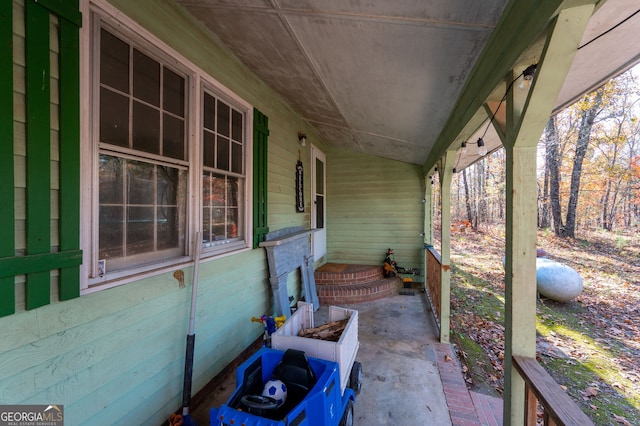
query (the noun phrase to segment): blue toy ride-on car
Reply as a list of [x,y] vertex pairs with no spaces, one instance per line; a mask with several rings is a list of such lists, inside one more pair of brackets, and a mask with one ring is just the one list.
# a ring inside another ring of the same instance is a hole
[[352,367],[350,384],[341,392],[339,364],[335,362],[309,357],[302,351],[294,349],[283,351],[263,347],[239,367],[236,374],[236,389],[225,405],[210,410],[210,426],[292,426],[296,425],[321,426],[353,426],[353,405],[355,401],[355,391],[359,391],[361,386],[361,365],[356,361]]

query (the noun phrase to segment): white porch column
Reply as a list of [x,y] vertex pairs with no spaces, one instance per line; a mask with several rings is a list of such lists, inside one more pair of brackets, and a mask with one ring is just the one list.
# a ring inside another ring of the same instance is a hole
[[505,388],[504,396],[505,424],[522,424],[524,417],[524,382],[512,366],[511,355],[535,357],[536,345],[536,257],[537,199],[536,176],[536,145],[519,147],[506,147],[506,246],[505,279]]
[[425,190],[424,193],[424,209],[423,240],[422,261],[421,265],[424,276],[424,280],[423,287],[426,294],[428,294],[428,273],[427,250],[427,246],[433,246],[433,205],[432,201],[433,195],[431,171],[429,171],[424,177]]
[[451,273],[450,255],[451,243],[451,183],[456,157],[456,151],[451,150],[446,152],[439,169],[440,176],[441,216],[441,288],[440,308],[441,310],[440,327],[440,334],[439,338],[441,343],[449,343],[450,325],[450,295],[451,287],[450,283]]
[[[430,174],[426,174],[424,180],[425,184],[424,203],[424,230],[423,245],[433,245],[433,212],[432,197],[433,199],[432,180]],[[426,264],[422,270],[426,271]]]
[[[512,365],[512,356],[517,355],[535,358],[536,348],[536,254],[537,198],[536,153],[537,144],[568,71],[587,23],[593,11],[594,5],[590,4],[562,10],[549,34],[538,65],[535,79],[524,105],[515,90],[510,90],[507,100],[507,122],[504,130],[506,155],[506,248],[505,271],[505,365],[504,425],[523,425],[525,418],[524,399],[525,395],[524,382]],[[511,74],[507,80],[512,81],[515,76]]]

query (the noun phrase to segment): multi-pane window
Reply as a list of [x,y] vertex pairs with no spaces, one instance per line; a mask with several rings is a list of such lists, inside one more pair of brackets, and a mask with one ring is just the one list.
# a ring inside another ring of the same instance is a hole
[[92,16],[92,45],[91,124],[93,144],[82,149],[95,162],[85,169],[83,184],[90,189],[93,216],[84,237],[90,240],[92,249],[84,253],[90,279],[85,288],[99,284],[117,285],[138,274],[173,266],[191,255],[190,244],[200,231],[204,256],[213,256],[250,247],[251,237],[247,221],[250,184],[247,178],[247,160],[250,144],[247,128],[252,124],[251,106],[211,79],[200,69],[140,28],[133,30],[107,11],[95,10]]
[[245,170],[244,161],[245,155],[244,138],[245,118],[242,113],[206,90],[203,95],[202,160],[203,171],[202,186],[202,217],[203,243],[205,247],[216,247],[244,239],[244,205]]
[[102,28],[100,32],[99,83],[98,252],[99,259],[107,262],[102,273],[164,260],[185,254],[187,187],[188,171],[186,133],[186,78],[121,38]]

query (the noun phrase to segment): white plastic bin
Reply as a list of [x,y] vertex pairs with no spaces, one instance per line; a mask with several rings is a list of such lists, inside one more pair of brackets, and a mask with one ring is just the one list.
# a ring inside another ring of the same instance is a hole
[[328,323],[350,318],[338,342],[334,342],[297,336],[301,330],[315,327],[314,321],[313,304],[299,303],[297,311],[271,336],[272,348],[283,351],[290,348],[304,351],[309,356],[326,360],[337,362],[339,366],[341,390],[343,394],[348,384],[352,367],[359,347],[358,334],[358,311],[334,306],[329,307]]

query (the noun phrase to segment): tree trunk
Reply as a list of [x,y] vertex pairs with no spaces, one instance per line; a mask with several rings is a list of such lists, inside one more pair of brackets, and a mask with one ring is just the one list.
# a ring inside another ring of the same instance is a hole
[[469,189],[467,177],[466,168],[464,168],[462,173],[464,190],[465,196],[465,200],[467,219],[470,223],[473,223],[473,218],[470,199]]
[[[615,199],[611,206],[611,209],[609,209],[609,205],[610,201],[613,183],[612,182],[612,177],[606,178],[605,191],[602,202],[602,228],[608,231],[612,231],[613,227],[612,221],[615,213],[614,212]],[[613,170],[617,159],[617,145],[614,144],[613,150],[613,154],[611,162],[609,165],[612,171]]]
[[549,196],[550,184],[550,180],[549,171],[547,167],[544,168],[543,185],[542,192],[540,195],[540,188],[539,191],[539,201],[538,224],[539,229],[545,229],[551,227],[550,212]]
[[476,163],[477,176],[478,192],[478,204],[477,219],[478,223],[487,223],[486,199],[487,195],[486,190],[486,175],[485,170],[486,164],[486,160]]
[[619,181],[616,185],[615,189],[609,190],[608,188],[609,195],[608,195],[611,200],[609,211],[607,219],[607,228],[604,228],[608,231],[613,231],[615,219],[617,213],[618,205],[618,188],[622,185]]
[[545,131],[546,150],[545,157],[546,168],[549,174],[549,201],[553,222],[554,232],[556,236],[562,235],[563,230],[560,195],[560,165],[559,144],[557,131],[555,117],[551,117],[548,121]]
[[603,95],[603,89],[601,88],[595,92],[595,98],[590,107],[582,112],[581,119],[572,172],[571,176],[570,191],[564,231],[561,235],[573,238],[575,237],[576,220],[576,216],[583,161],[587,151],[591,131],[596,115],[598,114]]

